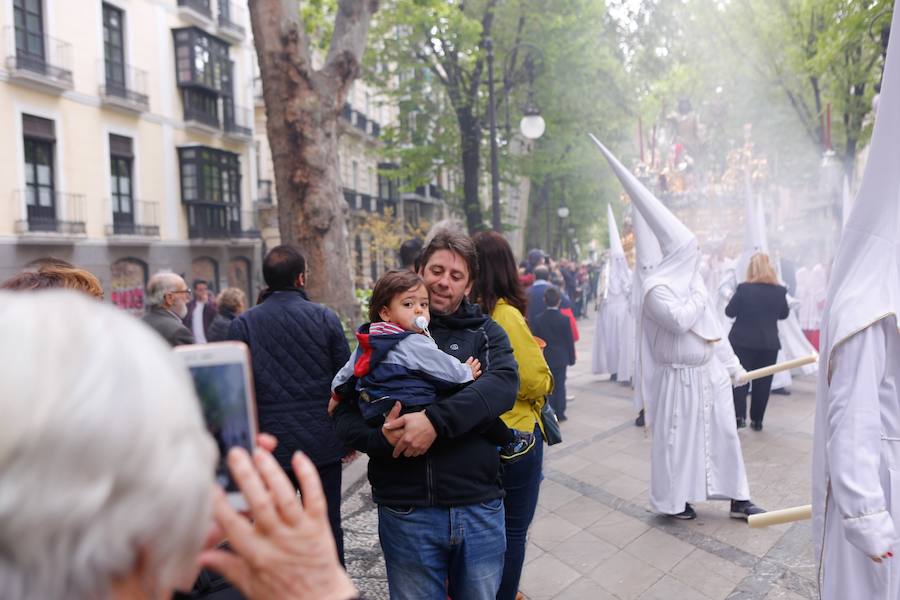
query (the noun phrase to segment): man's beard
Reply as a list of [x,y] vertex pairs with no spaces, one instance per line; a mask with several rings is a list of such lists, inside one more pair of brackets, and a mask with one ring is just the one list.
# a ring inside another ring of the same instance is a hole
[[183,303],[173,306],[173,311],[179,318],[183,319],[187,316],[188,310],[187,305]]

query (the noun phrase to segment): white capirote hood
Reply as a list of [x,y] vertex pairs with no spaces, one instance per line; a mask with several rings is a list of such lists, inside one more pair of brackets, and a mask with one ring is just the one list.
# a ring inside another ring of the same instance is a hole
[[[642,301],[650,290],[661,285],[668,287],[679,297],[686,298],[699,288],[706,292],[699,270],[701,255],[696,236],[643,185],[630,171],[625,168],[597,138],[589,134],[608,162],[629,196],[636,211],[646,222],[650,235],[641,235],[642,226],[636,216],[635,221],[635,232],[637,247],[637,268],[640,272]],[[722,337],[720,325],[708,300],[707,309],[690,330],[707,341],[716,341]],[[655,237],[662,256],[654,266],[653,255],[656,250],[648,239]],[[648,240],[648,244],[642,244],[641,236]]]

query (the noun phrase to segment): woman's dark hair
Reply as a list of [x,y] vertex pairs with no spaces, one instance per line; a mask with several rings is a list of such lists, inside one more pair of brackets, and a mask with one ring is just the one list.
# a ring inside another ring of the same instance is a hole
[[262,269],[265,282],[270,290],[276,290],[296,287],[296,281],[298,276],[306,271],[305,257],[296,249],[287,245],[279,245],[274,248],[265,256]]
[[369,321],[374,322],[382,321],[380,314],[381,309],[389,305],[394,296],[400,293],[408,291],[420,286],[427,288],[422,277],[416,273],[408,270],[391,270],[384,274],[375,284],[369,304]]
[[527,307],[527,298],[520,281],[514,256],[507,240],[497,232],[485,231],[474,234],[473,239],[477,252],[478,270],[471,296],[481,307],[485,314],[491,315],[499,299],[503,299],[525,315]]

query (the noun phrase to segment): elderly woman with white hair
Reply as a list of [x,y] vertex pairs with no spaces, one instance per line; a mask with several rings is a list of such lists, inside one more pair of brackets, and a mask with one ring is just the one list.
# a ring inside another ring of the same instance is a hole
[[[4,600],[164,599],[193,580],[202,565],[223,572],[247,598],[354,598],[356,591],[339,565],[327,518],[324,498],[312,464],[304,456],[295,456],[294,467],[303,487],[304,503],[298,502],[289,482],[267,450],[257,449],[252,458],[240,450],[231,450],[228,463],[248,502],[254,523],[235,513],[214,484],[215,444],[207,433],[189,375],[160,338],[131,316],[70,291],[0,294],[0,500],[0,586]],[[204,549],[205,541],[228,536],[233,551]],[[261,445],[273,448],[275,438],[260,438]]]

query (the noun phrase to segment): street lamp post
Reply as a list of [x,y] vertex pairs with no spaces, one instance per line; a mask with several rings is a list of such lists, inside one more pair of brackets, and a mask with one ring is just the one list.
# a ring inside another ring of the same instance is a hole
[[557,208],[557,213],[559,220],[558,228],[559,242],[557,249],[557,259],[561,258],[564,250],[564,237],[563,222],[569,215],[569,208],[564,205]]
[[[484,43],[487,54],[488,78],[488,113],[490,132],[491,189],[492,229],[498,232],[502,231],[502,222],[500,200],[500,183],[498,159],[496,115],[493,42],[491,38],[487,38]],[[543,135],[546,125],[533,98],[533,83],[536,67],[534,59],[529,55],[524,61],[529,86],[528,99],[523,109],[523,117],[520,123],[520,131],[525,138],[532,140],[537,139]],[[510,81],[508,77],[509,65],[504,62],[503,88],[506,105],[507,136],[509,136],[509,97]],[[527,48],[534,54],[538,54],[542,60],[543,52],[536,46],[526,42],[522,42],[510,48],[510,53],[521,48]]]

